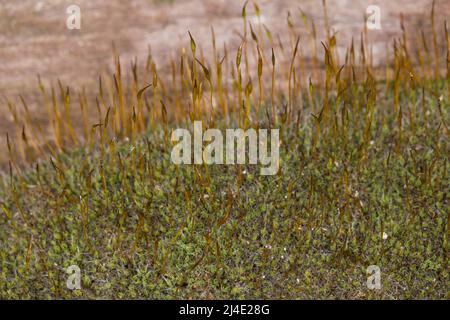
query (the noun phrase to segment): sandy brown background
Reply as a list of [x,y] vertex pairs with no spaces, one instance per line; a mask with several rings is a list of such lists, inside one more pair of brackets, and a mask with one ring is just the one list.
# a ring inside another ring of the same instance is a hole
[[[114,42],[121,56],[124,65],[128,66],[130,61],[136,56],[140,62],[144,60],[150,47],[158,63],[162,65],[182,46],[188,46],[188,29],[192,33],[201,48],[207,51],[211,44],[210,27],[214,26],[218,45],[227,42],[230,47],[237,46],[240,42],[238,33],[242,30],[241,12],[244,0],[131,0],[127,1],[119,0],[19,0],[0,0],[0,143],[3,149],[6,132],[11,130],[11,117],[5,109],[5,96],[16,102],[19,93],[27,98],[37,120],[45,121],[45,113],[37,96],[37,73],[47,82],[55,83],[57,78],[76,89],[84,86],[95,94],[97,87],[96,82],[100,71],[112,68],[112,43]],[[432,0],[327,0],[330,27],[338,33],[338,44],[344,49],[352,37],[359,39],[363,24],[366,7],[372,3],[381,7],[382,29],[368,32],[372,43],[375,63],[380,63],[385,57],[386,46],[401,32],[399,18],[402,13],[410,33],[418,33],[420,28],[429,29]],[[324,38],[324,18],[321,0],[258,0],[263,16],[263,22],[276,34],[286,38],[286,12],[291,11],[297,30],[303,34],[299,8],[303,10],[310,19],[314,19],[318,32],[318,41]],[[81,30],[67,30],[66,25],[66,7],[75,3],[81,7]],[[440,29],[450,14],[450,0],[436,0],[436,14]],[[249,19],[255,18],[251,1],[248,10]]]

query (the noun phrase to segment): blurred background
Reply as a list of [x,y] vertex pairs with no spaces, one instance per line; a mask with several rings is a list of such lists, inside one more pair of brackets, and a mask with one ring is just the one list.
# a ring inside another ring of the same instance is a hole
[[[88,95],[96,95],[98,88],[98,77],[101,72],[110,72],[113,67],[113,42],[127,73],[131,61],[136,58],[143,65],[150,50],[160,71],[168,64],[171,56],[175,58],[180,48],[189,46],[188,30],[193,34],[199,48],[207,55],[211,47],[211,27],[214,28],[218,48],[223,48],[223,42],[230,48],[235,48],[241,43],[243,0],[76,0],[0,0],[0,144],[12,126],[12,116],[7,113],[6,98],[17,103],[19,94],[25,97],[36,120],[46,122],[45,108],[40,104],[37,77],[38,73],[45,82],[54,85],[58,79],[72,88],[85,89]],[[337,34],[338,48],[344,53],[353,37],[358,44],[364,25],[366,9],[369,5],[378,5],[381,10],[381,30],[369,30],[367,34],[372,46],[374,65],[385,62],[388,47],[392,51],[393,39],[401,34],[401,18],[409,35],[416,37],[421,29],[426,33],[430,32],[430,19],[432,0],[326,0],[329,28]],[[248,18],[254,25],[261,24],[270,29],[277,43],[290,40],[287,25],[288,16],[300,37],[306,32],[304,20],[305,15],[309,23],[314,22],[317,34],[319,57],[323,56],[319,42],[325,39],[325,20],[322,0],[260,0],[256,1],[263,15],[258,20],[251,0],[248,6]],[[69,30],[66,26],[67,14],[65,9],[74,3],[81,8],[81,30]],[[436,20],[439,31],[450,14],[450,0],[436,0]],[[300,42],[300,49],[306,58],[309,53],[309,47]]]

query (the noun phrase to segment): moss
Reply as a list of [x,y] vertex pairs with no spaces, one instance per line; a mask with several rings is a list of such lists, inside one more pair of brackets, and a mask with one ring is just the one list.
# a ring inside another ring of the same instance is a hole
[[[149,149],[143,141],[132,146],[124,142],[119,150],[123,165],[112,164],[109,158],[103,159],[101,168],[99,153],[80,150],[58,160],[64,169],[64,183],[50,163],[42,164],[39,175],[31,170],[21,179],[15,179],[13,191],[2,188],[5,206],[13,217],[0,216],[1,264],[0,296],[4,298],[258,298],[447,298],[448,262],[444,248],[445,228],[448,210],[448,180],[439,179],[447,172],[448,141],[444,140],[437,143],[424,132],[404,129],[404,143],[399,153],[392,152],[389,143],[393,120],[386,123],[387,133],[374,126],[372,140],[364,160],[357,154],[360,140],[357,132],[349,138],[347,146],[323,140],[315,150],[300,141],[311,138],[307,127],[298,131],[284,128],[286,141],[281,150],[281,174],[274,177],[259,176],[258,166],[208,166],[209,179],[203,167],[177,166],[169,161],[170,150],[152,136],[159,148]],[[67,290],[65,268],[74,264],[80,267],[82,275],[82,290]],[[372,291],[366,287],[366,267],[378,264],[382,273],[382,290]],[[425,178],[427,163],[437,163],[431,175]],[[139,168],[131,162],[142,157],[146,165]],[[242,183],[237,186],[238,172],[245,170]],[[18,213],[18,204],[23,208],[28,224]],[[91,188],[87,188],[86,173],[91,171]],[[221,222],[228,209],[230,214],[226,222]],[[106,189],[102,184],[102,176],[106,176]],[[414,163],[409,154],[415,149]],[[19,202],[12,201],[15,192]]]

